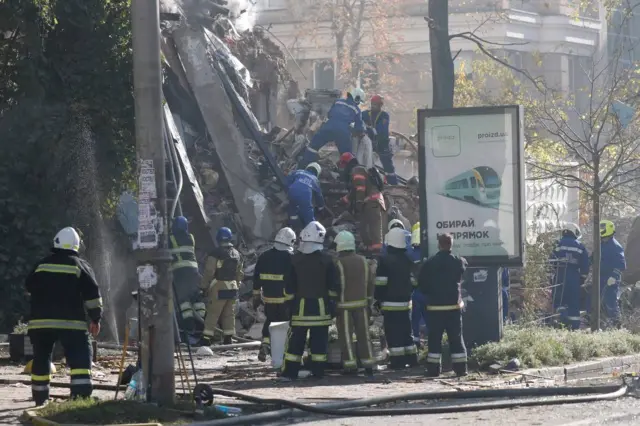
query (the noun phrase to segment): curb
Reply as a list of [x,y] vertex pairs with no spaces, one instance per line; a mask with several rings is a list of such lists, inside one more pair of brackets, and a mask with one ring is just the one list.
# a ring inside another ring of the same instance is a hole
[[636,372],[640,371],[640,354],[608,358],[592,361],[588,361],[583,363],[565,366],[523,370],[521,372],[525,374],[533,374],[546,377],[549,379],[566,381],[570,380],[594,378],[598,377],[616,375],[622,373],[634,371]]
[[[71,424],[67,424],[59,423],[49,420],[39,416],[36,409],[28,409],[23,412],[23,419],[30,422],[33,426],[72,426]],[[160,423],[137,423],[135,424],[129,424],[107,425],[102,426],[164,426]]]

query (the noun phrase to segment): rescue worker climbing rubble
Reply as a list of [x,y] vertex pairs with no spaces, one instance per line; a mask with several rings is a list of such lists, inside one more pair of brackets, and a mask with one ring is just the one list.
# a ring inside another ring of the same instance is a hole
[[379,95],[375,95],[371,98],[369,110],[363,111],[362,115],[362,119],[367,128],[367,133],[369,137],[374,143],[374,151],[378,153],[384,170],[388,185],[397,185],[398,183],[393,160],[393,154],[390,146],[389,127],[390,117],[388,112],[382,110],[383,102],[383,98]]
[[[365,374],[370,377],[373,373],[374,360],[369,332],[369,309],[373,301],[375,277],[367,259],[356,253],[355,237],[349,231],[342,231],[337,234],[335,240],[338,257],[335,262],[338,269],[341,290],[337,306],[337,330],[342,354],[343,370],[344,374],[353,374],[358,372],[358,360],[365,369]],[[352,335],[354,329],[357,341],[355,351]]]
[[350,153],[341,154],[338,167],[342,172],[350,192],[341,201],[348,205],[350,210],[359,223],[359,232],[366,252],[377,254],[382,250],[384,236],[383,225],[386,221],[386,206],[382,192],[384,184],[382,177],[375,167],[368,169],[358,164],[357,159]]
[[244,277],[242,256],[233,245],[233,235],[230,229],[222,226],[216,233],[216,238],[217,247],[210,252],[206,260],[203,278],[201,285],[208,298],[207,314],[205,321],[204,337],[210,341],[213,340],[218,319],[221,323],[223,335],[223,344],[232,344],[231,336],[235,334],[235,307],[238,295],[238,284]]
[[299,164],[300,170],[308,164],[318,159],[318,151],[329,142],[333,141],[341,154],[352,151],[352,141],[351,137],[352,131],[351,124],[354,123],[353,132],[358,136],[364,135],[364,130],[361,113],[359,106],[365,99],[364,91],[360,88],[354,88],[348,92],[346,98],[335,101],[328,113],[328,119],[320,128],[313,137],[311,143],[307,148]]
[[299,251],[292,258],[293,268],[287,278],[285,290],[286,298],[291,301],[291,317],[289,333],[285,351],[281,374],[281,381],[290,381],[296,379],[302,363],[302,357],[309,333],[310,370],[315,378],[323,377],[327,359],[329,327],[335,314],[335,303],[338,296],[339,284],[337,269],[331,256],[323,251],[326,229],[318,222],[313,221],[301,231]]
[[173,276],[173,280],[180,316],[180,327],[185,331],[191,333],[195,331],[198,324],[203,325],[206,312],[206,308],[199,285],[201,279],[195,254],[195,241],[193,235],[189,233],[187,219],[181,215],[174,219],[171,235],[169,239],[172,258],[171,268]]
[[41,406],[49,400],[51,359],[54,345],[58,340],[62,344],[70,371],[70,392],[72,398],[83,397],[90,397],[92,393],[91,368],[91,351],[87,331],[87,315],[89,320],[88,332],[95,337],[99,334],[102,311],[102,300],[93,270],[78,254],[81,242],[78,234],[74,228],[66,227],[57,233],[53,242],[52,253],[38,262],[26,280],[26,289],[30,296],[30,320],[28,326],[28,334],[33,347],[32,380],[32,395],[36,405]]
[[267,354],[270,354],[270,334],[269,327],[272,322],[290,321],[290,314],[285,297],[285,283],[292,267],[292,257],[296,240],[296,234],[291,228],[285,227],[276,234],[273,248],[260,255],[255,266],[253,283],[254,309],[264,302],[264,311],[266,318],[262,330],[262,342],[258,354],[258,359],[262,362],[266,361]]
[[402,228],[392,228],[386,236],[388,245],[387,254],[380,257],[376,272],[375,288],[374,297],[384,316],[384,329],[390,357],[390,367],[396,369],[404,368],[408,365],[413,366],[418,364],[417,349],[412,339],[410,318],[409,313],[411,309],[411,295],[413,291],[415,281],[412,274],[412,263],[406,252],[406,242],[405,233]]
[[428,334],[427,375],[431,377],[438,377],[441,372],[442,338],[446,330],[450,348],[453,369],[457,376],[463,376],[467,374],[467,357],[466,348],[463,340],[462,319],[462,309],[464,305],[461,295],[461,281],[467,265],[465,258],[452,254],[453,237],[449,234],[439,234],[438,239],[439,252],[426,261],[421,268],[418,279],[420,291],[424,293],[428,301],[427,308],[429,329]]
[[324,209],[325,204],[318,180],[321,172],[321,166],[315,162],[310,164],[303,170],[296,170],[288,176],[288,194],[289,204],[288,208],[289,224],[293,229],[299,230],[307,226],[310,222],[315,221],[314,204],[314,198],[320,211]]
[[626,268],[626,263],[623,246],[615,239],[615,226],[613,222],[608,220],[602,220],[599,225],[601,240],[600,283],[601,302],[603,307],[607,326],[611,326],[619,328],[621,325],[621,314],[619,305],[620,293],[620,287],[622,279],[622,273]]
[[577,225],[570,223],[563,229],[561,239],[557,241],[556,246],[551,254],[551,259],[556,263],[553,292],[553,308],[560,316],[560,320],[572,329],[576,330],[580,328],[580,314],[581,288],[584,284],[589,271],[589,257],[586,247],[580,242],[581,232]]

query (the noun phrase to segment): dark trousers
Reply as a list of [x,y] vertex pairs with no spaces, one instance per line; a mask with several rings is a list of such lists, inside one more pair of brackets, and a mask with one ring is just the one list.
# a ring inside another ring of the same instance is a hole
[[282,376],[294,379],[296,379],[302,363],[302,357],[305,347],[307,339],[307,333],[309,333],[309,339],[310,359],[311,363],[310,368],[314,376],[319,377],[323,376],[327,360],[328,342],[328,326],[290,326],[287,341],[282,368]]
[[289,310],[286,303],[265,303],[264,307],[264,311],[266,318],[262,331],[262,344],[270,344],[270,334],[269,327],[272,322],[281,322],[290,320],[290,315]]
[[33,348],[34,356],[32,366],[32,395],[36,405],[41,405],[49,398],[51,373],[50,368],[54,344],[58,341],[62,344],[67,362],[70,368],[70,382],[71,397],[90,397],[92,392],[91,369],[91,350],[87,332],[78,330],[47,329],[29,330],[29,335]]
[[413,366],[417,365],[417,349],[414,343],[412,335],[412,330],[409,310],[386,310],[383,306],[384,326],[384,330],[390,357],[390,367],[395,368],[404,368],[407,364]]
[[455,373],[461,375],[467,373],[467,358],[466,349],[463,338],[462,327],[462,315],[460,310],[429,310],[428,308],[427,312],[429,328],[428,337],[427,373],[431,376],[438,376],[441,371],[442,339],[445,330],[448,338],[452,364]]

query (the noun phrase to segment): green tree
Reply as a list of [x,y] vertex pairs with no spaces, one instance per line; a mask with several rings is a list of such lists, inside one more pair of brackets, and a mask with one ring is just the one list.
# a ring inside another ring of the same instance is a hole
[[71,224],[83,231],[89,257],[96,257],[103,243],[104,217],[114,212],[116,196],[131,182],[134,158],[131,37],[128,0],[7,0],[0,3],[0,63],[0,166],[0,276],[4,283],[0,290],[0,328],[7,329],[25,312],[23,281],[37,259],[46,254],[56,230]]

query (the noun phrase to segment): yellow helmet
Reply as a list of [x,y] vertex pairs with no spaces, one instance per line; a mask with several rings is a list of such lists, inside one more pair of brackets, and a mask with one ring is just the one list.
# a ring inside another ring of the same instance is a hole
[[608,220],[604,220],[600,221],[599,226],[600,234],[601,238],[608,237],[612,236],[615,232],[615,226],[613,222]]
[[415,246],[416,245],[420,245],[421,240],[420,235],[420,222],[416,222],[412,227],[411,234],[411,244]]

